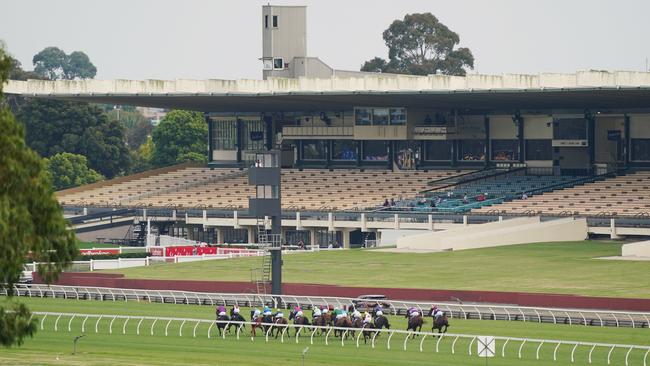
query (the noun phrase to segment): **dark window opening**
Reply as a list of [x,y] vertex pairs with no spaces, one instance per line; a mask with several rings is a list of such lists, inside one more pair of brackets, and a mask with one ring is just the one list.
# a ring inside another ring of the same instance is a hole
[[650,139],[631,139],[631,152],[632,154],[631,159],[634,161],[650,161]]
[[526,154],[525,157],[526,160],[553,160],[553,153],[552,140],[548,139],[541,139],[539,140],[526,140],[525,143]]
[[327,151],[326,147],[327,141],[321,140],[316,140],[312,141],[303,141],[302,146],[303,150],[302,152],[303,160],[326,160],[327,155]]
[[268,28],[269,27],[268,20],[268,15],[265,15],[264,20],[265,28]]
[[452,141],[444,140],[438,141],[425,141],[425,159],[428,161],[451,161],[452,155]]
[[491,161],[515,161],[519,159],[519,144],[518,140],[510,140],[507,139],[503,140],[491,140]]
[[363,141],[363,161],[388,161],[388,152],[386,144],[384,141]]
[[556,119],[553,123],[553,138],[557,140],[587,140],[587,124],[585,118],[566,118],[564,119]]
[[485,161],[485,140],[463,140],[458,142],[459,146],[458,156],[458,160],[465,161]]
[[273,17],[273,27],[277,28],[278,26],[278,17],[279,16],[275,15]]
[[352,160],[356,160],[357,158],[356,144],[351,140],[334,140],[332,148],[332,160],[343,160],[347,161]]

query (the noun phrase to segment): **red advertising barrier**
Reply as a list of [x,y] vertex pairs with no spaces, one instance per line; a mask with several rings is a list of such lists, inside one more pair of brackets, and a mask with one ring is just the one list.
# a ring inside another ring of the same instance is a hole
[[203,246],[193,246],[189,245],[187,246],[178,246],[156,247],[150,247],[149,250],[151,256],[163,256],[167,257],[182,256],[209,255],[236,254],[256,254],[255,250],[240,248],[227,248]]
[[81,249],[79,250],[80,254],[84,256],[97,255],[105,255],[116,254],[120,254],[120,249],[116,248],[94,248],[92,249]]

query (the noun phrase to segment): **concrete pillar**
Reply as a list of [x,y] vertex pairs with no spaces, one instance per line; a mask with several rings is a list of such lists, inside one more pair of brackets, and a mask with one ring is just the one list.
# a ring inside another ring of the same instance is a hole
[[466,226],[468,225],[468,218],[465,214],[463,217],[463,225]]
[[351,230],[348,228],[343,228],[342,231],[342,238],[343,242],[342,244],[344,249],[349,249],[350,247],[350,236]]
[[215,233],[217,237],[216,240],[217,238],[216,242],[219,244],[223,244],[224,243],[223,236],[223,231],[222,227],[215,227]]
[[304,230],[303,226],[302,228],[301,216],[300,212],[296,212],[296,230]]
[[255,238],[255,229],[256,228],[248,226],[250,227],[247,227],[248,238],[248,242],[251,243],[257,243],[257,238]]
[[88,215],[88,210],[85,206],[82,211],[82,215]]
[[429,214],[428,217],[429,230],[433,231],[434,229],[433,215]]
[[621,239],[622,237],[618,235],[617,234],[616,230],[615,219],[611,218],[613,219],[610,219],[610,239],[614,239],[613,240],[617,239]]
[[362,232],[367,232],[367,223],[365,213],[361,213],[360,222],[360,228]]
[[331,213],[328,213],[328,231],[335,231],[334,226],[334,220],[333,213],[329,212]]
[[177,210],[173,209],[175,210],[172,210],[172,220],[175,221],[176,221],[177,215]]
[[399,218],[398,214],[394,214],[394,229],[397,230],[401,227],[400,226]]
[[238,229],[242,228],[241,227],[239,224],[238,214],[237,211],[233,211],[233,228]]
[[317,245],[316,240],[316,230],[315,228],[311,228],[310,230],[309,228],[310,236],[310,245],[315,246]]

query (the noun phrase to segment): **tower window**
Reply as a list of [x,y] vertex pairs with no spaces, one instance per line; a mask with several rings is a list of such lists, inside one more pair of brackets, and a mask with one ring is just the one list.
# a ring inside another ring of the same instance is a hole
[[268,28],[269,27],[268,16],[269,15],[265,15],[264,18],[264,24],[265,28]]
[[278,26],[278,17],[279,16],[275,15],[273,17],[272,23],[273,21],[273,27],[277,28]]
[[274,58],[273,63],[273,68],[277,70],[281,70],[284,69],[284,65],[283,60],[282,58]]

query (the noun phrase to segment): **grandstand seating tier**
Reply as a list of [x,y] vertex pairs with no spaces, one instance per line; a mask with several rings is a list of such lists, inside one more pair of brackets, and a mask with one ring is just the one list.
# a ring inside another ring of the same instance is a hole
[[[248,207],[248,197],[254,196],[254,189],[248,183],[246,174],[235,174],[239,169],[214,169],[193,167],[139,179],[123,181],[111,185],[59,195],[59,200],[62,205],[118,205],[152,207],[169,207],[190,208],[194,207],[215,208],[231,208],[242,209]],[[332,210],[345,210],[374,207],[382,204],[384,200],[393,198],[397,200],[414,196],[428,187],[430,181],[469,172],[454,170],[405,171],[394,172],[379,170],[368,170],[364,171],[347,169],[326,170],[322,169],[282,169],[282,200],[284,209],[311,210],[327,209]]]

